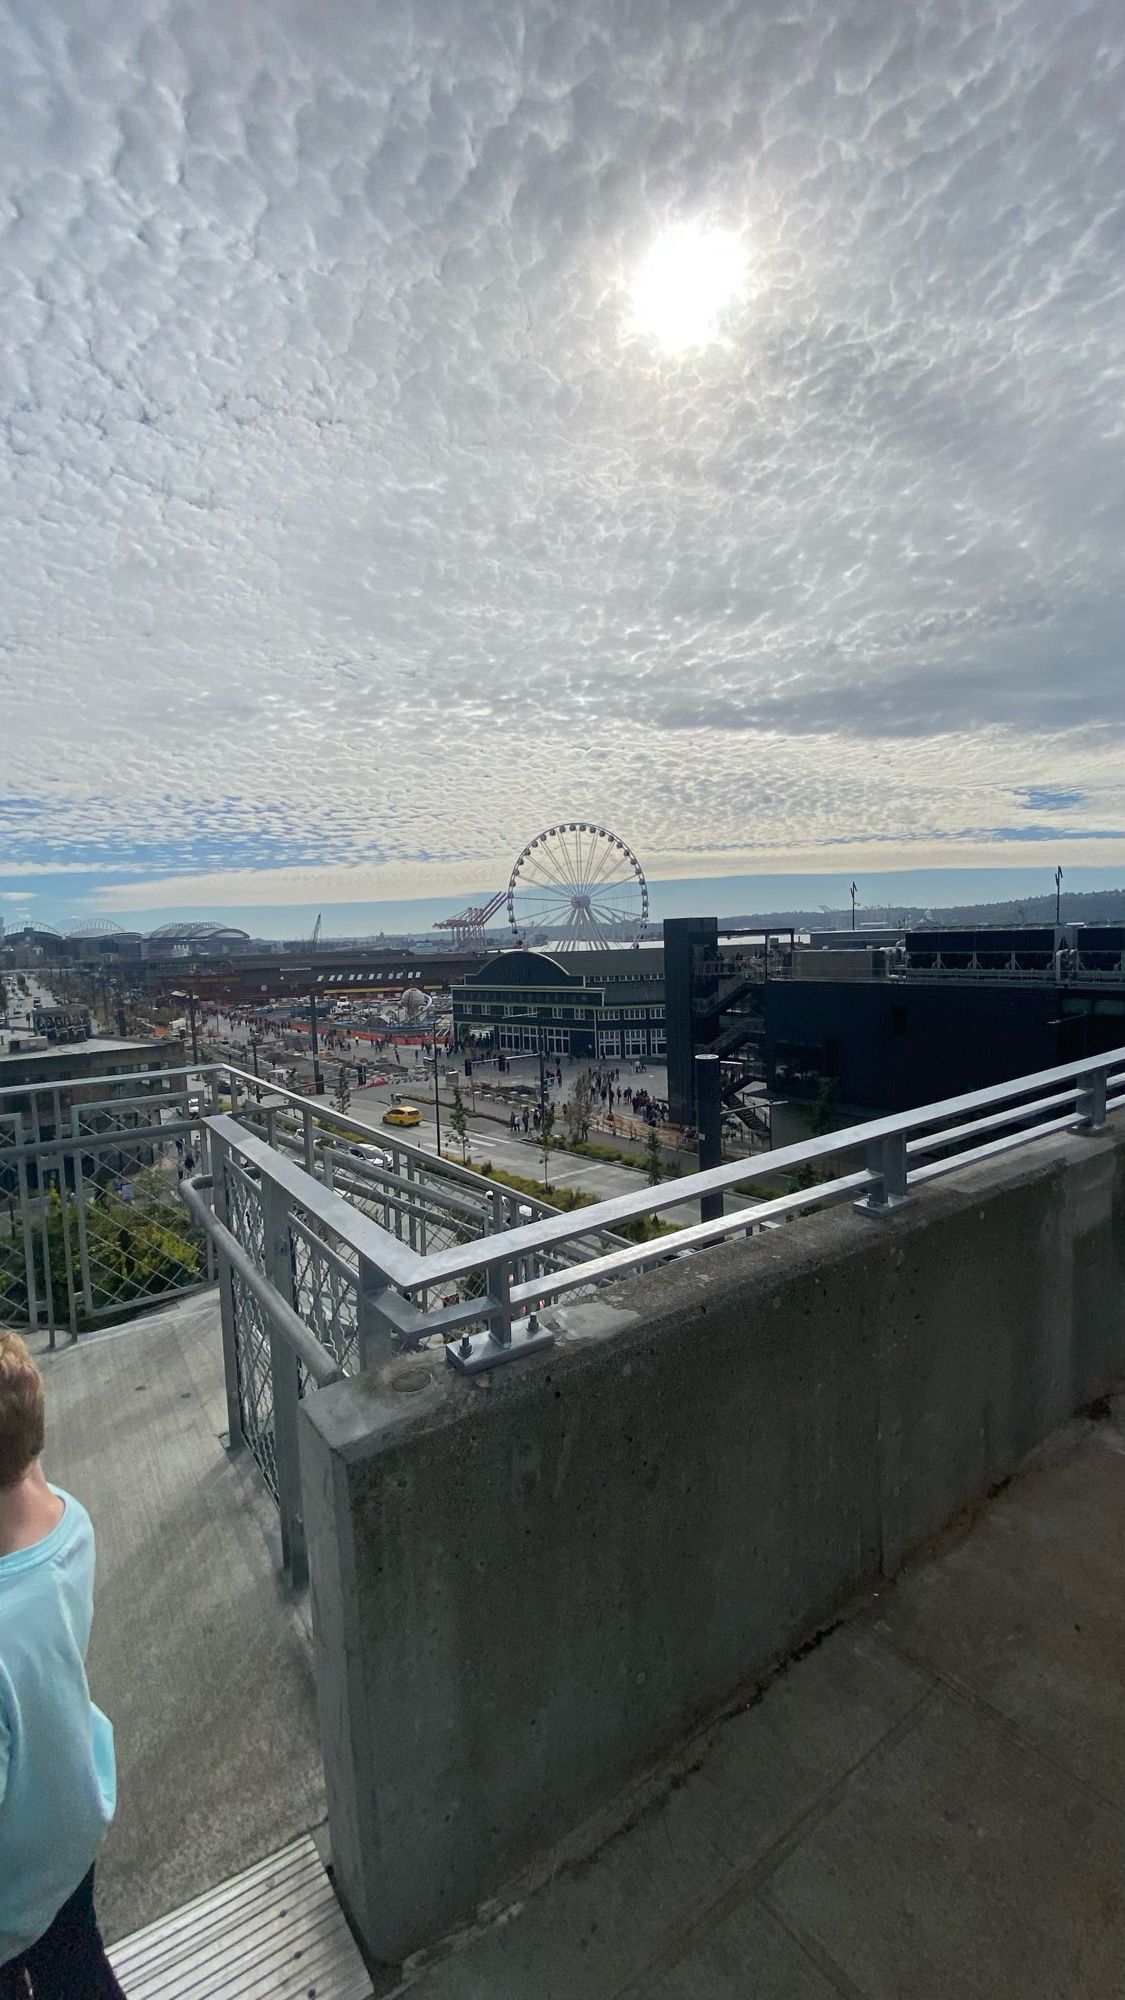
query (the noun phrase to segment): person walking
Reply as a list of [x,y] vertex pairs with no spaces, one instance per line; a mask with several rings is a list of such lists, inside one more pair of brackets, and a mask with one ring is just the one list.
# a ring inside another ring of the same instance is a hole
[[112,1727],[90,1698],[84,1665],[93,1611],[94,1537],[89,1515],[77,1500],[47,1482],[40,1463],[45,1427],[43,1381],[22,1338],[0,1332],[0,1997],[14,2000],[125,2000],[105,1952],[94,1909],[94,1864],[116,1808],[116,1778]]

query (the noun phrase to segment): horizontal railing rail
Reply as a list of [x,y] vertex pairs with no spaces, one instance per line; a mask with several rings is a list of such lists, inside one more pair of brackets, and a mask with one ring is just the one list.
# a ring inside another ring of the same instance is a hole
[[[545,1342],[539,1315],[549,1303],[653,1263],[791,1218],[795,1213],[850,1199],[871,1216],[889,1215],[933,1179],[1070,1127],[1097,1129],[1125,1100],[1125,1048],[804,1140],[748,1160],[743,1158],[657,1187],[634,1189],[577,1211],[542,1214],[429,1251],[393,1238],[378,1221],[350,1214],[329,1188],[310,1189],[300,1169],[290,1165],[276,1177],[292,1201],[304,1200],[305,1211],[333,1233],[375,1277],[369,1285],[370,1312],[382,1323],[388,1346],[420,1343],[429,1333],[460,1336],[446,1351],[453,1364],[475,1372]],[[700,1221],[678,1229],[674,1238],[634,1243],[608,1240],[629,1224],[657,1217],[692,1200],[700,1201]],[[211,1120],[208,1125],[259,1172],[269,1171],[270,1150],[230,1120]],[[763,1199],[722,1214],[727,1195],[750,1196],[764,1182]],[[398,1176],[383,1177],[386,1203],[411,1190]],[[780,1196],[768,1185],[791,1173],[805,1183]],[[455,1294],[434,1311],[431,1299],[451,1288]]]

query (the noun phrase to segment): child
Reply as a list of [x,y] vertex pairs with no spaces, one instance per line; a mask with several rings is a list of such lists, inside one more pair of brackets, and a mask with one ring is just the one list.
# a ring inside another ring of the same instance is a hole
[[114,1812],[116,1791],[112,1727],[90,1700],[84,1664],[92,1616],[95,1541],[89,1515],[75,1499],[48,1484],[39,1463],[44,1437],[44,1395],[42,1379],[22,1338],[0,1332],[0,1997],[33,1995],[35,2000],[125,2000],[105,1954],[93,1907],[94,1861]]

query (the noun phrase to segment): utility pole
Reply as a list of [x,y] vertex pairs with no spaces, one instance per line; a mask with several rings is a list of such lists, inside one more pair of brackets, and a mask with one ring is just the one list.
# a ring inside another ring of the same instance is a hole
[[539,1070],[539,1103],[541,1120],[546,1104],[545,1061],[544,1040],[544,1031],[541,1025],[537,1029],[537,1039]]
[[854,879],[851,885],[851,928],[854,933],[856,927],[856,909],[857,887]]
[[1055,871],[1056,901],[1056,925],[1061,923],[1061,885],[1063,877],[1063,868],[1058,864]]
[[436,1137],[436,1148],[439,1158],[441,1154],[441,1129],[438,1072],[438,1047],[436,1021],[432,1033],[433,1068],[434,1080],[434,1098]]

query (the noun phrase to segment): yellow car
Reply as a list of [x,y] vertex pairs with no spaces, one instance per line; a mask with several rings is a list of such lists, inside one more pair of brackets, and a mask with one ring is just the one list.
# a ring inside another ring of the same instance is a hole
[[403,1127],[415,1127],[421,1123],[421,1114],[417,1107],[410,1105],[396,1105],[387,1110],[383,1115],[382,1122],[387,1125]]

